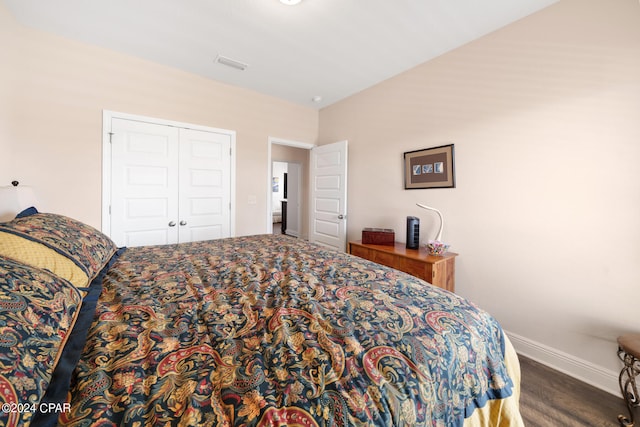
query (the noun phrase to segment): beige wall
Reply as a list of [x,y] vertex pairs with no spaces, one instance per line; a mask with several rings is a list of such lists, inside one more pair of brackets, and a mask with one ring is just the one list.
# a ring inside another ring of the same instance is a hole
[[16,25],[13,19],[5,9],[0,5],[0,40],[2,40],[0,74],[0,186],[6,186],[14,179],[9,170],[11,164],[12,154],[12,142],[14,138],[12,131],[13,115],[13,110],[12,106],[17,88],[17,69],[6,64],[14,64],[17,60],[17,56],[18,52],[17,47]]
[[[620,366],[615,355],[617,334],[638,329],[637,302],[640,295],[640,46],[640,6],[636,0],[562,0],[554,6],[325,109],[320,114],[320,144],[349,139],[349,238],[358,239],[363,227],[389,227],[403,240],[407,214],[421,217],[423,239],[436,235],[436,216],[415,206],[418,201],[441,209],[445,219],[443,238],[460,255],[457,261],[456,291],[494,314],[512,334],[519,349],[616,392],[615,375]],[[403,190],[402,152],[455,143],[456,189]]]
[[[0,18],[2,25],[2,35],[12,39],[11,46],[15,56],[10,72],[2,65],[2,90],[14,72],[20,96],[10,98],[12,137],[7,148],[0,141],[0,150],[10,153],[0,161],[9,165],[0,175],[2,179],[14,177],[33,186],[38,193],[41,209],[69,215],[99,227],[101,222],[101,142],[102,110],[110,110],[237,131],[236,235],[263,233],[266,229],[266,183],[268,178],[267,143],[269,136],[313,142],[318,134],[318,111],[264,95],[223,84],[177,70],[110,51],[65,39],[16,25],[6,10],[0,4]],[[258,204],[249,204],[254,195]],[[4,128],[0,135],[4,139]]]

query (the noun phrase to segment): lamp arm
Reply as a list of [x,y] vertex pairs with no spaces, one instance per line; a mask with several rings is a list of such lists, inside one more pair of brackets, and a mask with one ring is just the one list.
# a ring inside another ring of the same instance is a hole
[[440,221],[440,225],[439,230],[436,236],[435,240],[440,241],[441,241],[442,234],[444,222],[443,217],[440,211],[434,208],[418,203],[416,203],[416,205],[424,209],[433,211],[437,213],[439,217]]

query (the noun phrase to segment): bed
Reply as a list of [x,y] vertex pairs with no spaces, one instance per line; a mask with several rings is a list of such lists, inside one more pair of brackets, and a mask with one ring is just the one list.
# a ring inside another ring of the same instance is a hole
[[467,300],[399,271],[298,239],[280,235],[259,235],[173,245],[119,248],[105,235],[81,222],[61,215],[38,213],[35,209],[0,225],[0,373],[1,425],[128,426],[162,425],[193,426],[523,426],[518,408],[519,366],[513,347],[494,318]]

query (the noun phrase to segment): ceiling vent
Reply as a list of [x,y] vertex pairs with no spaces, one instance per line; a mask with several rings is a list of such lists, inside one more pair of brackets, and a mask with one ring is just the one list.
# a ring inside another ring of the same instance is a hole
[[216,63],[217,63],[239,70],[244,71],[248,66],[248,64],[229,58],[218,54],[214,61]]

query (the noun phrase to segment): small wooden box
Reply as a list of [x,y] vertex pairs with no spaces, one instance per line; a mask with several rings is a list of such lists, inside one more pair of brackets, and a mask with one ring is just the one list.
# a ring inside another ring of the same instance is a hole
[[362,242],[365,244],[390,245],[393,246],[395,243],[395,233],[393,229],[371,228],[364,228],[362,231]]

